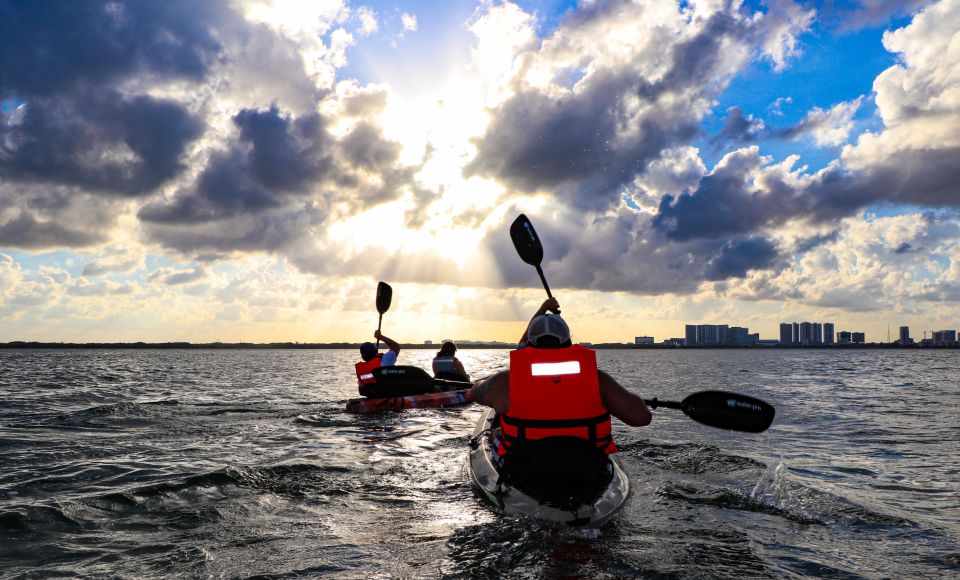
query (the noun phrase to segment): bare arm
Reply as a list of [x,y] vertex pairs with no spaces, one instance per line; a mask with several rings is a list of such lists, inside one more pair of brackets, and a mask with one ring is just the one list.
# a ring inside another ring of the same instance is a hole
[[379,340],[381,340],[387,345],[388,349],[399,355],[400,347],[398,343],[390,338],[382,335],[378,329],[374,334],[374,337]]
[[509,408],[509,371],[502,371],[489,377],[482,379],[476,383],[472,389],[472,395],[473,401],[486,406],[491,407],[500,414],[506,413]]
[[[538,316],[545,314],[549,311],[556,312],[560,310],[558,301],[553,296],[544,301],[531,318],[530,322]],[[529,321],[518,344],[524,345],[527,344],[528,338]]]
[[599,371],[601,399],[605,407],[616,417],[628,425],[633,426],[644,426],[650,424],[652,416],[642,398],[628,391],[607,373]]

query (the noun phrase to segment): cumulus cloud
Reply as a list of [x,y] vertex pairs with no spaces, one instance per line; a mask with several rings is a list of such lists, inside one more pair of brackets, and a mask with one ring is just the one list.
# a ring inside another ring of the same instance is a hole
[[795,126],[778,132],[778,137],[786,139],[793,139],[803,136],[808,136],[820,147],[841,145],[847,141],[854,125],[853,117],[860,108],[863,97],[859,97],[852,101],[839,103],[827,110],[816,107],[810,111],[804,119]]
[[525,51],[534,49],[537,43],[535,18],[511,2],[507,2],[497,5],[491,5],[485,10],[479,11],[469,25],[469,29],[477,39],[472,51],[472,66],[486,81],[493,103],[501,101],[509,94],[509,82],[514,73],[514,62],[518,55]]
[[[917,301],[952,295],[960,285],[951,218],[923,216],[922,233],[895,234],[894,222],[862,216],[864,207],[905,204],[938,208],[960,206],[960,77],[957,29],[960,0],[925,4],[909,25],[884,35],[884,45],[899,61],[876,79],[873,95],[815,110],[781,135],[843,150],[830,165],[811,174],[797,156],[777,159],[753,144],[765,125],[734,105],[713,141],[737,147],[709,165],[691,143],[703,137],[701,126],[732,79],[763,59],[777,72],[789,66],[815,13],[804,4],[775,0],[758,9],[737,2],[603,1],[580,3],[546,38],[537,38],[538,19],[511,2],[483,3],[467,25],[476,38],[471,71],[479,73],[489,123],[477,122],[474,142],[458,144],[448,170],[456,179],[432,181],[424,167],[446,161],[430,138],[406,151],[389,127],[391,88],[336,78],[353,46],[379,29],[376,12],[339,1],[103,2],[4,3],[0,8],[0,99],[8,109],[0,121],[0,248],[86,248],[139,235],[152,251],[171,251],[194,266],[153,270],[136,292],[183,296],[204,292],[230,304],[256,305],[222,312],[241,319],[269,318],[314,288],[299,279],[272,276],[269,269],[221,280],[209,262],[240,259],[242,252],[282,254],[304,274],[339,277],[373,273],[401,281],[501,287],[537,285],[529,267],[516,259],[505,226],[519,210],[529,212],[548,247],[546,269],[556,287],[645,294],[691,294],[709,288],[745,299],[803,299],[822,308],[886,308],[894,295]],[[11,305],[70,298],[92,306],[95,296],[122,296],[131,286],[102,278],[144,270],[144,247],[129,252],[87,251],[79,280],[64,272],[24,273],[0,255],[0,292]],[[345,223],[356,231],[401,233],[389,252],[338,239]],[[466,250],[437,234],[437,207],[449,212],[443,225],[469,229],[476,244]],[[873,97],[882,126],[851,141],[857,110]],[[904,265],[917,284],[866,266],[871,259]],[[862,0],[862,14],[895,13],[889,2]],[[318,300],[347,305],[350,298],[326,288]],[[792,100],[783,96],[768,109],[773,116]],[[404,31],[417,30],[416,17],[403,14]],[[882,249],[866,245],[867,235],[884,237]],[[845,281],[824,272],[859,272]],[[465,264],[455,253],[477,250]],[[468,160],[465,183],[456,172]],[[379,209],[404,219],[380,219]],[[869,297],[854,304],[857,287]],[[860,233],[858,219],[875,229]]]
[[553,190],[566,202],[585,209],[600,210],[612,207],[619,199],[618,190],[634,178],[663,151],[693,138],[714,97],[753,54],[764,54],[779,64],[791,53],[792,39],[809,25],[811,14],[788,2],[773,3],[766,14],[752,16],[735,8],[698,5],[685,11],[664,2],[641,5],[602,1],[575,15],[537,49],[519,55],[511,95],[491,110],[493,120],[487,132],[477,143],[478,155],[467,169],[468,173],[496,177],[523,191]]
[[[628,292],[638,294],[690,294],[698,291],[705,281],[744,276],[751,270],[771,268],[777,265],[780,254],[773,241],[751,235],[730,235],[724,243],[711,239],[676,240],[668,238],[653,222],[652,216],[622,206],[605,215],[586,214],[568,209],[554,208],[528,213],[545,247],[544,269],[549,273],[550,287]],[[539,283],[531,268],[519,260],[506,258],[497,261],[502,286],[532,287]],[[503,236],[501,228],[495,228],[484,242],[493,256],[515,256],[509,236]]]
[[8,182],[39,182],[82,187],[120,195],[145,195],[184,169],[179,159],[186,146],[200,134],[200,121],[180,103],[147,94],[129,94],[124,82],[135,76],[151,77],[155,83],[202,81],[223,49],[214,30],[230,14],[225,2],[208,2],[200,6],[178,1],[154,4],[109,2],[65,3],[43,1],[30,3],[6,3],[0,10],[0,99],[21,102],[19,118],[0,127],[0,177]]
[[[755,147],[728,154],[690,193],[665,196],[653,223],[670,238],[680,240],[759,232],[798,220],[817,224],[849,217],[868,205],[882,202],[938,207],[960,207],[960,143],[960,99],[957,90],[959,79],[957,29],[951,23],[960,17],[960,1],[946,0],[920,13],[911,24],[885,36],[885,46],[902,54],[904,61],[881,74],[875,82],[876,99],[885,127],[877,133],[865,133],[853,144],[844,147],[840,159],[814,175],[792,167],[799,160],[794,156],[779,164],[772,164]],[[851,116],[859,105],[860,99],[809,116],[801,126],[820,140],[833,143],[846,137]]]
[[90,282],[84,278],[80,278],[66,291],[70,296],[87,297],[111,296],[122,295],[129,295],[134,294],[136,290],[134,285],[128,282],[120,283],[109,280],[97,282]]
[[[332,92],[334,71],[345,64],[344,51],[354,40],[339,24],[350,14],[343,2],[290,3],[283,0],[191,3],[176,1],[159,4],[101,1],[82,3],[5,4],[0,10],[0,99],[8,110],[0,124],[0,214],[0,245],[25,248],[85,247],[108,241],[120,216],[136,201],[147,238],[180,250],[274,250],[296,234],[279,231],[292,224],[322,222],[332,192],[342,193],[335,201],[373,203],[394,197],[412,175],[396,163],[397,145],[384,139],[378,125],[361,119],[382,110],[383,90],[356,89],[344,107],[362,120],[334,137],[328,130],[329,117],[316,112],[325,97],[334,102],[341,96]],[[371,13],[358,13],[367,26]],[[195,227],[197,244],[188,243]]]
[[92,277],[116,274],[125,274],[143,268],[145,264],[145,255],[142,251],[120,246],[107,246],[102,249],[97,256],[85,264],[82,270],[82,276]]
[[360,26],[357,32],[362,36],[368,36],[378,31],[379,29],[379,24],[376,13],[374,10],[366,6],[361,6],[356,11],[356,17],[360,22]]
[[416,16],[417,15],[409,14],[405,12],[401,15],[402,26],[405,31],[418,31],[418,20]]
[[[799,259],[787,264],[777,272],[757,271],[742,279],[724,281],[723,291],[727,296],[740,299],[789,300],[835,311],[874,311],[905,312],[929,302],[960,299],[955,291],[960,260],[960,218],[956,213],[926,212],[883,217],[868,214],[845,218],[834,235],[799,255]],[[922,252],[904,251],[904,248],[924,248]]]
[[70,185],[121,195],[147,195],[185,168],[180,159],[188,143],[200,134],[200,122],[178,104],[145,96],[125,97],[114,91],[82,91],[66,96],[30,98],[24,105],[25,113],[17,123],[0,126],[0,176],[6,180]]
[[754,146],[726,154],[713,170],[703,177],[695,190],[675,196],[669,194],[663,197],[652,224],[670,239],[682,241],[701,238],[714,239],[733,235],[748,234],[804,214],[807,202],[802,193],[803,177],[793,170],[794,157],[780,164],[769,165],[770,159],[760,155],[758,147]]
[[137,215],[147,226],[147,235],[152,239],[179,250],[276,250],[315,230],[324,222],[332,204],[337,203],[359,208],[389,200],[401,195],[412,178],[412,169],[399,164],[400,145],[384,138],[380,127],[367,121],[357,122],[339,138],[327,131],[329,120],[317,112],[294,117],[273,107],[268,110],[243,110],[233,117],[236,139],[228,150],[214,153],[195,182],[179,190],[174,196],[146,204]]
[[631,202],[649,213],[655,213],[664,195],[674,195],[688,192],[698,185],[705,173],[706,169],[697,149],[691,146],[683,146],[663,151],[658,159],[651,162],[643,172],[625,192]]
[[778,117],[783,116],[783,106],[786,104],[793,104],[793,99],[789,96],[785,97],[781,97],[777,98],[774,102],[769,105],[767,109],[769,113],[773,115]]
[[20,278],[22,270],[19,264],[17,264],[11,256],[6,254],[0,254],[0,299],[5,298],[8,293],[17,285]]

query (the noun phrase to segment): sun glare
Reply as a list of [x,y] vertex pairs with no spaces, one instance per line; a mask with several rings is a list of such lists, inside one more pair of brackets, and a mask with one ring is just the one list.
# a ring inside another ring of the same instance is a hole
[[397,255],[433,254],[452,261],[461,267],[476,256],[481,241],[487,230],[486,223],[495,217],[491,214],[484,214],[484,219],[478,222],[457,221],[455,210],[431,211],[421,224],[411,227],[406,224],[405,213],[415,209],[413,200],[403,200],[377,206],[334,224],[327,231],[328,240],[337,240],[338,247],[349,255],[355,256],[368,250],[386,246],[383,237],[369,234],[372,232],[390,232],[389,241]]

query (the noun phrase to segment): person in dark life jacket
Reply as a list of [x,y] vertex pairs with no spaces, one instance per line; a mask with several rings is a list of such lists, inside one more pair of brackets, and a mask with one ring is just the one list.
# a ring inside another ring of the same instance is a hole
[[630,392],[605,372],[597,369],[595,351],[571,343],[569,327],[559,315],[559,304],[555,298],[549,298],[537,310],[522,336],[518,348],[510,353],[510,368],[477,382],[473,388],[473,401],[493,408],[499,417],[499,431],[494,438],[498,465],[502,465],[512,449],[520,443],[554,437],[564,437],[556,441],[587,440],[607,454],[618,451],[611,435],[611,415],[631,426],[645,426],[651,422],[651,414],[642,398]]
[[461,362],[455,355],[457,348],[454,342],[445,340],[432,363],[432,367],[435,378],[440,379],[470,382],[469,376],[466,372]]
[[373,333],[375,338],[384,342],[389,350],[385,353],[379,353],[375,344],[371,342],[361,344],[360,349],[361,361],[356,363],[355,368],[359,386],[361,396],[368,396],[365,387],[377,383],[372,373],[373,369],[383,366],[395,366],[400,349],[399,343],[383,335],[378,330]]

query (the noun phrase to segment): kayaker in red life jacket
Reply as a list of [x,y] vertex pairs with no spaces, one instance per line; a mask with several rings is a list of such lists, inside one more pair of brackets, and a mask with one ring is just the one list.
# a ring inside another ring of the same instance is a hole
[[506,456],[517,443],[551,437],[570,437],[587,440],[608,454],[618,451],[611,437],[610,414],[631,426],[645,426],[651,422],[651,414],[641,397],[629,392],[608,374],[596,368],[596,352],[579,345],[572,345],[568,326],[558,314],[559,304],[555,298],[549,298],[538,309],[521,338],[517,350],[511,352],[510,369],[480,380],[473,388],[473,401],[495,409],[499,417],[500,433],[496,435],[498,462],[502,464]]
[[367,396],[365,386],[377,383],[372,373],[373,369],[383,366],[395,366],[400,349],[399,343],[383,335],[378,330],[373,333],[375,338],[384,342],[389,350],[385,353],[379,353],[374,343],[368,342],[361,344],[360,349],[361,361],[355,364],[356,373],[359,385],[359,391],[362,396]]

